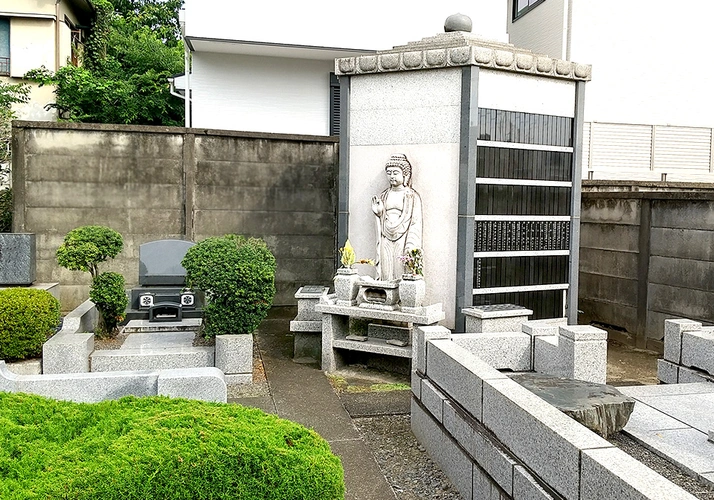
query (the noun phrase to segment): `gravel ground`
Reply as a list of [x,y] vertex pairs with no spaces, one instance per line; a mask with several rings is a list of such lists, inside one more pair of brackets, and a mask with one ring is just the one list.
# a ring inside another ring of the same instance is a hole
[[411,432],[409,415],[386,416],[359,418],[352,420],[365,441],[370,447],[383,473],[399,500],[462,500],[461,496],[446,476],[430,458]]
[[[461,500],[461,496],[438,466],[433,462],[411,432],[409,415],[398,415],[358,418],[352,420],[365,441],[370,447],[383,473],[395,492],[398,500]],[[609,439],[610,442],[701,500],[714,500],[714,491],[678,469],[673,465],[625,435],[621,433]]]

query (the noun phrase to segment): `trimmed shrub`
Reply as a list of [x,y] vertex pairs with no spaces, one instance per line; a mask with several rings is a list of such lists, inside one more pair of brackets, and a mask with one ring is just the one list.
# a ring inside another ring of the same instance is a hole
[[[128,302],[124,289],[124,278],[116,273],[105,273],[99,274],[98,264],[110,258],[116,257],[123,248],[123,239],[121,234],[108,227],[95,225],[77,227],[66,234],[63,244],[56,251],[57,260],[59,265],[70,270],[89,272],[92,278],[92,285],[90,289],[90,298],[96,305],[99,317],[96,334],[100,337],[110,336],[114,333],[119,322],[123,320],[123,314]],[[123,303],[123,309],[118,307]]]
[[90,288],[89,297],[101,313],[96,333],[100,337],[107,335],[114,331],[119,323],[124,319],[124,315],[128,302],[128,297],[124,288],[125,284],[124,277],[120,274],[113,272],[103,272],[94,279]]
[[12,194],[11,188],[7,188],[0,191],[0,232],[11,232],[12,230],[13,207]]
[[276,265],[275,259],[263,240],[235,235],[227,235],[222,237],[212,237],[198,243],[188,250],[181,264],[186,270],[186,282],[188,286],[202,290],[206,293],[208,301],[204,311],[204,336],[209,337],[222,334],[251,334],[266,316],[275,295],[274,281]]
[[56,401],[32,395],[0,393],[0,497],[6,500],[33,498],[69,498],[81,500],[187,499],[296,500],[335,500],[344,498],[343,472],[339,458],[331,453],[328,443],[312,430],[252,408],[161,397],[141,398],[130,397],[93,404],[81,404]]
[[89,225],[74,229],[67,233],[62,244],[58,249],[56,254],[59,265],[70,270],[89,272],[94,279],[98,274],[97,264],[108,259],[116,257],[123,248],[123,240],[121,234],[105,226]]
[[60,304],[50,293],[44,290],[25,288],[8,288],[0,291],[0,359],[9,360],[23,359],[40,355],[45,341],[54,334],[56,328],[60,322]]

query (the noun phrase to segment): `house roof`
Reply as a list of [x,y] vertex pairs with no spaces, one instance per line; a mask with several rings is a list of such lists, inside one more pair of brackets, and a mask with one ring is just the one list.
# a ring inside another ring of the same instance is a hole
[[304,59],[331,60],[342,57],[353,57],[357,55],[374,53],[374,50],[364,49],[356,49],[277,43],[243,40],[235,40],[190,36],[185,37],[187,45],[191,51],[262,56]]

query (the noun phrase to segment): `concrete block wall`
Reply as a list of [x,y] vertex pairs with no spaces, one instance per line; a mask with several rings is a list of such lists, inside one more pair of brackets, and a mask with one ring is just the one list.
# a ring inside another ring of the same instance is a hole
[[13,153],[14,231],[37,234],[37,282],[60,282],[62,310],[70,311],[88,298],[89,274],[65,270],[56,264],[55,252],[69,229],[88,224],[108,225],[124,236],[124,249],[117,258],[99,267],[123,273],[129,287],[138,284],[139,245],[152,240],[171,238],[195,240],[232,233],[263,238],[277,258],[275,305],[295,305],[294,291],[305,282],[330,286],[335,264],[337,142],[335,138],[156,127],[16,121],[13,125]]
[[679,383],[714,382],[714,327],[705,327],[699,322],[687,319],[665,320],[664,337],[664,358],[658,360],[658,377],[661,382],[670,384]]
[[635,499],[689,499],[694,497],[612,445],[521,386],[465,348],[457,345],[458,334],[452,335],[443,327],[416,328],[412,382],[412,429],[418,440],[449,477],[465,499],[502,498],[525,499],[597,499],[608,498]]
[[660,183],[606,181],[583,181],[581,228],[579,309],[583,311],[579,318],[580,323],[598,322],[609,326],[610,333],[620,340],[645,348],[660,351],[664,350],[662,328],[664,319],[689,318],[705,323],[714,323],[710,305],[714,297],[714,190],[710,184]]

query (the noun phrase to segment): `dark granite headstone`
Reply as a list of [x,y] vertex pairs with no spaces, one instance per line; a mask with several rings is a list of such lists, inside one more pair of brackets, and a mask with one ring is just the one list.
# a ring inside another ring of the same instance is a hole
[[512,379],[564,413],[605,438],[618,432],[626,425],[634,408],[635,400],[626,396],[612,386],[558,377],[537,373],[520,373],[509,375]]
[[173,285],[180,286],[185,284],[186,271],[181,264],[182,260],[189,248],[195,244],[194,242],[179,240],[158,240],[142,244],[139,251],[139,283],[143,286],[169,286]]
[[36,271],[36,239],[35,234],[26,233],[0,233],[0,286],[5,285],[30,285],[35,281]]

